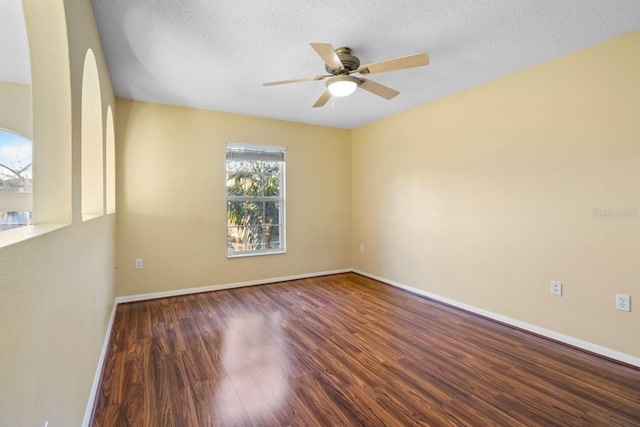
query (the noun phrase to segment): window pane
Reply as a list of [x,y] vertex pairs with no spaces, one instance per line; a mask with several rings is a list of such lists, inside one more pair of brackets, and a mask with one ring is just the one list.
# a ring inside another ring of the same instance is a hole
[[261,168],[259,162],[246,162],[247,164],[246,193],[247,196],[258,197],[263,195],[263,188],[262,183]]
[[264,195],[271,197],[276,197],[280,195],[280,167],[278,170],[272,171],[267,171],[264,177]]
[[237,251],[244,251],[245,249],[244,243],[244,239],[242,235],[242,227],[228,227],[228,234],[227,238],[228,246],[228,251],[232,252]]
[[247,227],[247,231],[246,238],[247,238],[246,245],[246,250],[262,250],[264,247],[263,242],[264,238],[264,234],[261,226],[256,225],[251,227]]
[[265,202],[265,206],[264,223],[266,225],[278,225],[280,216],[279,214],[280,202]]
[[246,185],[246,178],[244,172],[232,171],[227,171],[227,194],[235,196],[244,196],[246,193],[245,189]]
[[245,202],[240,202],[232,201],[227,203],[227,209],[228,225],[242,225],[244,220],[246,211],[245,206]]
[[263,172],[264,194],[266,196],[280,196],[280,164],[276,162],[269,162],[264,164]]
[[263,233],[264,249],[278,249],[281,247],[280,238],[280,227],[276,225],[277,226],[263,226]]
[[32,216],[31,212],[10,212],[0,211],[0,231],[2,231],[23,226],[30,225]]
[[263,207],[264,203],[259,201],[255,202],[254,201],[246,202],[246,211],[245,215],[246,225],[255,226],[261,225],[263,221]]
[[[32,142],[12,133],[0,130],[0,193],[32,193]],[[0,231],[31,225],[31,203],[30,194],[16,195],[21,202],[17,204],[14,195],[8,198],[0,197]],[[22,195],[29,198],[23,200]]]
[[32,146],[31,141],[14,134],[8,132],[0,131],[0,192],[32,192],[32,175],[31,171],[32,155]]
[[260,250],[265,248],[264,239],[264,229],[259,225],[254,225],[250,226],[237,226],[228,227],[228,233],[227,237],[228,245],[228,252],[234,252],[251,251]]

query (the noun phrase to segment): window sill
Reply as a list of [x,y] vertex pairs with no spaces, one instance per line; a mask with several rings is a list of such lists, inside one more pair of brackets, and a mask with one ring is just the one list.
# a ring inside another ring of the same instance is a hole
[[82,221],[85,222],[98,218],[104,215],[105,214],[83,214],[82,217]]
[[286,250],[280,250],[278,251],[271,251],[261,252],[249,253],[231,254],[227,254],[227,259],[242,258],[261,256],[274,255],[279,255],[286,254]]
[[16,228],[0,232],[0,248],[2,248],[27,240],[40,236],[65,227],[71,224],[42,224],[38,225],[33,225]]

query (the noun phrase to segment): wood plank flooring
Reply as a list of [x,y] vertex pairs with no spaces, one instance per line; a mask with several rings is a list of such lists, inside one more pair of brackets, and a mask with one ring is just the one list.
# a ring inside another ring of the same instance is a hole
[[640,370],[623,366],[402,291],[352,273],[119,305],[92,422],[94,426],[507,426],[640,426]]

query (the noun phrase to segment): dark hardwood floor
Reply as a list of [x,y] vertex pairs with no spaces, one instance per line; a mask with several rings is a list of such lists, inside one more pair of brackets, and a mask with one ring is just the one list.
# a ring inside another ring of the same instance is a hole
[[410,426],[640,426],[640,370],[620,365],[402,291],[356,274],[343,274],[260,286],[212,292],[120,305],[117,310],[108,354],[94,413],[94,426]]

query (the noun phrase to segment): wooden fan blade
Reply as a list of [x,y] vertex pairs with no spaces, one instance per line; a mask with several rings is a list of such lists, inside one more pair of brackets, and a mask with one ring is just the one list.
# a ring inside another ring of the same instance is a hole
[[391,71],[416,67],[421,66],[425,66],[429,64],[429,58],[426,53],[421,53],[419,54],[411,55],[385,61],[364,65],[358,68],[358,72],[362,74],[371,74]]
[[334,69],[340,70],[344,70],[344,66],[335,52],[335,50],[331,44],[327,43],[311,43],[311,45],[318,54],[323,60],[325,64]]
[[321,107],[325,105],[331,97],[331,94],[327,87],[325,89],[321,95],[314,104],[313,108]]
[[279,81],[273,82],[263,83],[263,86],[269,86],[287,84],[301,82],[302,82],[323,80],[327,77],[331,77],[331,75],[321,75],[319,76],[318,76],[307,78],[294,79],[290,80]]
[[388,87],[378,83],[365,79],[360,79],[364,81],[359,87],[370,92],[374,94],[382,97],[389,100],[397,96],[400,92]]

